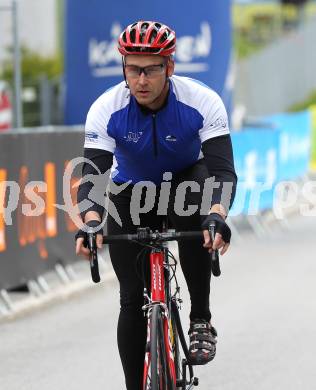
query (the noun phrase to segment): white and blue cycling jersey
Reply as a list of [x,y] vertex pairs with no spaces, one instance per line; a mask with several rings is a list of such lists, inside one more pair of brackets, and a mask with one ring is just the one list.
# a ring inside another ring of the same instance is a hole
[[161,183],[164,172],[176,173],[193,164],[202,157],[201,144],[208,139],[224,135],[229,133],[227,114],[221,98],[212,89],[197,81],[187,77],[173,76],[170,79],[170,86],[167,102],[164,107],[155,113],[142,109],[126,87],[125,81],[120,83],[103,94],[94,102],[88,113],[85,128],[85,148],[101,149],[113,153],[117,164],[116,169],[115,181],[121,183],[131,180],[133,184],[143,180],[151,181],[157,184]]

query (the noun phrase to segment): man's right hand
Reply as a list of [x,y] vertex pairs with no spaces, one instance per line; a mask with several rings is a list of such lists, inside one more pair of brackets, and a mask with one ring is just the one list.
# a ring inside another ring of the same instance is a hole
[[[80,229],[77,233],[75,237],[76,241],[76,255],[78,256],[82,256],[88,260],[90,259],[90,251],[87,244],[87,233],[84,231]],[[103,230],[102,228],[97,231],[96,240],[97,248],[101,250],[103,243]],[[100,225],[100,221],[95,220],[91,220],[85,223],[89,227],[97,228],[96,227]]]

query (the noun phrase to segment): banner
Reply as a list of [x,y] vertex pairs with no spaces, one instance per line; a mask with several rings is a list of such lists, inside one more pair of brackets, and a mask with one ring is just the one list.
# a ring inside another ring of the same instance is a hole
[[310,161],[311,135],[311,115],[309,111],[290,114],[280,114],[262,118],[262,123],[266,123],[268,127],[246,128],[236,133],[232,133],[232,139],[236,171],[238,176],[238,183],[236,197],[230,215],[246,214],[251,215],[263,210],[270,209],[273,204],[275,186],[281,181],[296,180],[308,172]]
[[238,133],[232,134],[232,140],[234,153],[235,167],[238,178],[238,183],[236,197],[230,215],[249,214],[257,214],[258,211],[271,208],[273,201],[274,188],[276,184],[278,164],[279,140],[280,131],[276,130],[266,129],[258,128],[260,129],[248,129]]
[[230,0],[200,0],[192,7],[192,0],[177,0],[164,3],[141,0],[132,6],[129,0],[113,1],[93,0],[88,4],[86,0],[67,0],[65,16],[65,71],[66,93],[65,122],[69,124],[76,124],[84,122],[89,108],[95,99],[107,89],[123,80],[121,56],[117,49],[117,40],[121,31],[128,25],[138,20],[153,20],[165,23],[175,30],[177,35],[177,48],[175,56],[176,66],[175,73],[198,79],[208,85],[221,95],[227,108],[229,108],[232,87],[230,73],[231,49],[231,35]]
[[297,178],[303,176],[308,171],[310,163],[311,133],[311,112],[307,110],[296,113],[292,113],[280,114],[267,117],[266,120],[270,120],[274,127],[278,128],[280,131],[279,159],[278,176],[278,180],[288,180]]
[[[77,230],[76,226],[65,211],[55,205],[64,205],[64,187],[63,178],[66,165],[69,160],[82,154],[83,132],[69,130],[64,132],[42,132],[38,129],[33,132],[15,132],[11,131],[0,135],[0,289],[15,286],[35,278],[48,269],[52,269],[57,262],[68,263],[77,259],[74,252],[74,235]],[[71,197],[75,200],[76,188],[71,188],[75,181],[79,179],[79,173],[72,178],[68,188]]]

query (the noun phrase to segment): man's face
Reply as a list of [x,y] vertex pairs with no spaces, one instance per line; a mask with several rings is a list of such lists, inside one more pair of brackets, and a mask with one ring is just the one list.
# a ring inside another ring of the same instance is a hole
[[[126,77],[131,93],[141,105],[148,106],[152,104],[161,94],[165,86],[166,78],[167,74],[169,78],[173,74],[174,68],[174,62],[168,58],[155,55],[129,55],[125,57],[125,69]],[[140,68],[146,68],[140,75]]]

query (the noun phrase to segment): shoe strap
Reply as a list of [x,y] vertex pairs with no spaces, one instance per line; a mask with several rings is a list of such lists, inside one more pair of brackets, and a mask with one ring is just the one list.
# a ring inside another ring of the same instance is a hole
[[191,344],[190,345],[190,350],[195,350],[195,349],[199,350],[204,349],[211,352],[214,352],[214,345],[211,343],[206,343],[199,342]]
[[190,336],[190,342],[197,342],[204,341],[215,344],[216,342],[215,338],[210,334],[193,334],[191,335]]

